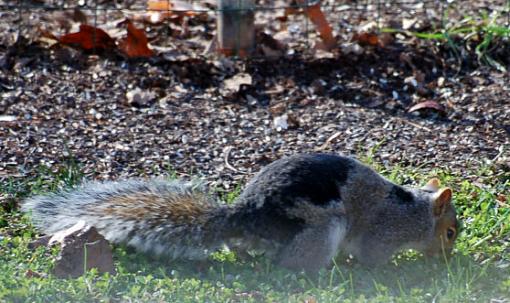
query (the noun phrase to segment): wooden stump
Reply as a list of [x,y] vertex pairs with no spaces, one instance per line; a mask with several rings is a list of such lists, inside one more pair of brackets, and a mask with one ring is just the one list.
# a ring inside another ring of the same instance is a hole
[[254,15],[254,0],[218,0],[219,7],[218,26],[218,51],[227,56],[233,56],[246,57],[253,51],[255,42]]

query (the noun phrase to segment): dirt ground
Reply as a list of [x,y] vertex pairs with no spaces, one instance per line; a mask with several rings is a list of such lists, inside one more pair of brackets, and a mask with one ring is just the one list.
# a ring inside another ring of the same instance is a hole
[[[149,59],[128,59],[118,53],[106,51],[94,54],[59,45],[50,46],[41,39],[41,28],[62,35],[61,11],[25,10],[22,15],[7,11],[0,12],[0,31],[7,33],[0,40],[0,179],[21,178],[39,173],[40,164],[56,168],[72,158],[80,163],[89,178],[110,179],[131,176],[160,175],[175,169],[178,175],[203,177],[212,185],[228,189],[245,180],[264,165],[284,155],[317,151],[363,155],[372,150],[377,161],[389,166],[412,166],[424,171],[435,169],[448,169],[475,180],[477,170],[489,164],[496,164],[496,174],[508,173],[510,148],[510,97],[509,74],[479,63],[468,44],[458,56],[447,44],[400,35],[383,36],[388,40],[384,45],[365,45],[353,42],[353,30],[374,20],[362,13],[342,14],[341,20],[328,16],[338,35],[338,47],[331,52],[313,51],[317,38],[314,34],[288,42],[278,57],[269,58],[262,47],[253,59],[237,60],[202,54],[214,35],[214,15],[191,17],[184,26],[182,20],[147,26],[149,39],[159,55]],[[259,41],[275,41],[273,37],[292,36],[293,20],[303,20],[302,16],[289,16],[284,31],[281,23],[268,22],[279,16],[257,14],[258,21],[264,25],[258,35]],[[508,41],[501,41],[491,55],[509,69],[510,48]],[[110,19],[103,16],[101,20],[110,22],[123,18],[114,10]],[[422,103],[426,108],[410,112],[412,106]],[[388,16],[383,22],[390,24],[394,17]],[[75,27],[76,19],[68,22]]]

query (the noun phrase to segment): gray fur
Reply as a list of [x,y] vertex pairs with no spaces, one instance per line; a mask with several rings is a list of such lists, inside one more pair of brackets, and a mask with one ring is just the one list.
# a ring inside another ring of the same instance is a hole
[[[23,212],[30,212],[35,226],[48,235],[70,227],[82,220],[98,229],[108,241],[118,244],[122,244],[133,247],[142,252],[164,255],[173,258],[203,259],[212,251],[222,246],[223,242],[220,238],[223,229],[213,224],[220,224],[223,228],[224,214],[210,225],[212,234],[200,229],[204,226],[197,225],[193,226],[187,225],[176,226],[170,221],[153,228],[149,223],[151,219],[161,219],[165,214],[164,204],[162,212],[136,219],[128,219],[116,216],[109,216],[101,213],[102,207],[108,204],[109,198],[143,193],[160,197],[166,197],[170,204],[171,199],[187,196],[192,196],[203,191],[199,183],[174,180],[166,180],[157,178],[149,180],[134,179],[115,182],[87,182],[76,188],[46,195],[36,196],[25,201],[21,208]],[[223,212],[224,206],[211,199],[194,202],[214,205],[219,214]],[[205,236],[212,240],[204,241]],[[206,214],[213,218],[215,214]]]
[[343,253],[355,256],[357,260],[365,264],[372,265],[385,262],[397,251],[406,248],[421,249],[421,244],[431,240],[434,235],[434,224],[431,205],[432,194],[415,189],[406,189],[412,195],[413,201],[408,204],[403,204],[390,194],[396,185],[389,181],[367,166],[360,163],[350,172],[350,176],[346,184],[340,188],[341,194],[346,205],[346,210],[349,221],[348,227],[349,233],[340,249]]
[[[33,222],[38,228],[46,233],[51,234],[70,227],[77,223],[79,216],[83,219],[90,217],[97,219],[93,214],[89,213],[86,209],[95,206],[99,206],[111,197],[133,193],[141,191],[159,194],[166,192],[171,195],[180,195],[192,193],[195,187],[193,184],[177,180],[167,181],[163,179],[153,179],[149,181],[140,179],[131,179],[131,180],[100,182],[95,182],[87,181],[77,187],[43,195],[35,196],[24,201],[21,206],[22,212],[31,212]],[[104,221],[104,217],[97,217]]]
[[345,218],[333,218],[321,224],[307,227],[304,231],[300,233],[292,240],[290,244],[283,248],[278,258],[279,265],[297,271],[303,270],[307,272],[315,272],[322,268],[327,267],[331,261],[337,254],[339,248],[347,233],[347,223]]

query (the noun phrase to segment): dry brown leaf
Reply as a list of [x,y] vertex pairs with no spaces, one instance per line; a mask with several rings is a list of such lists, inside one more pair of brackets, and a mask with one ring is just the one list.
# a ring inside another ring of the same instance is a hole
[[333,48],[336,44],[336,40],[333,35],[331,26],[330,25],[320,7],[320,1],[317,4],[310,6],[305,9],[305,13],[316,27],[323,41],[325,47],[329,50]]
[[60,43],[77,47],[81,48],[88,51],[96,49],[99,50],[104,50],[111,49],[115,48],[115,41],[104,31],[102,29],[91,26],[85,24],[81,24],[79,32],[67,34],[63,36],[58,39]]
[[377,35],[373,33],[363,32],[359,33],[354,34],[353,39],[353,41],[357,41],[360,45],[365,45],[375,46],[379,45],[379,40]]
[[507,198],[504,194],[501,194],[497,195],[496,199],[500,205],[505,206],[507,206]]
[[393,35],[389,33],[380,33],[378,36],[379,42],[379,46],[383,47],[383,48],[393,43],[394,39]]
[[25,277],[28,278],[45,278],[47,275],[43,273],[37,272],[30,269],[27,269],[29,270],[25,271]]
[[119,42],[119,47],[127,56],[131,58],[142,57],[150,57],[154,55],[154,52],[148,48],[148,40],[146,36],[144,31],[135,27],[133,23],[127,18],[123,23],[127,24],[127,37],[123,39]]
[[[304,12],[307,16],[312,22],[315,26],[324,44],[324,46],[327,50],[331,50],[336,44],[336,40],[333,35],[332,28],[330,25],[321,9],[320,2],[317,3],[304,8]],[[298,14],[302,11],[298,8],[288,7],[285,10],[284,16],[277,19],[281,21],[287,21],[287,15]],[[306,6],[309,2],[302,0],[297,0],[298,4],[302,6]]]

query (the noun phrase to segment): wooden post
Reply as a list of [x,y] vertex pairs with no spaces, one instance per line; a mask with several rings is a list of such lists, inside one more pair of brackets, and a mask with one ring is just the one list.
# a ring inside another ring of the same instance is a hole
[[218,51],[227,56],[233,56],[246,57],[253,51],[255,43],[254,14],[254,0],[218,0],[219,14],[217,24]]

